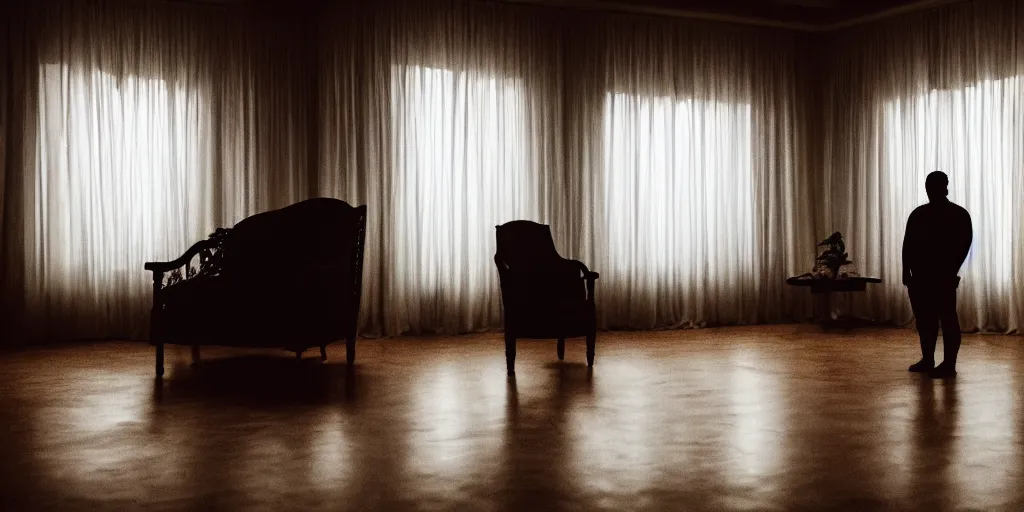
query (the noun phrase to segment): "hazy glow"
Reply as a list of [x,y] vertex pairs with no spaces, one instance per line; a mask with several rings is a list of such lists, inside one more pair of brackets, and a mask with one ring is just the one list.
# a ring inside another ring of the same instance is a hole
[[915,421],[921,421],[917,418],[921,413],[921,403],[929,397],[919,396],[919,391],[905,387],[899,387],[890,389],[878,412],[881,420],[881,428],[886,432],[887,444],[884,448],[884,459],[896,470],[890,470],[885,473],[886,480],[893,488],[906,490],[912,481],[909,469],[913,467],[914,447],[914,433]]
[[[65,428],[68,434],[49,436],[39,441],[48,445],[43,462],[71,488],[79,489],[83,492],[100,494],[109,499],[119,497],[132,497],[138,489],[103,489],[103,475],[134,471],[146,461],[160,459],[162,448],[158,443],[146,443],[144,437],[137,434],[140,430],[156,428],[148,414],[151,388],[139,385],[139,381],[132,376],[114,372],[91,370],[72,370],[63,378],[79,384],[74,395],[65,397],[58,407],[40,409],[35,417],[36,429],[41,432],[60,431]],[[175,483],[175,472],[180,469],[177,457],[169,457],[164,468],[169,483]],[[164,432],[170,440],[174,434],[168,430]]]
[[971,253],[961,272],[966,287],[984,282],[988,291],[1008,295],[1013,282],[1013,189],[1015,164],[1014,153],[1020,150],[1020,142],[1014,139],[1014,125],[1017,121],[1011,105],[1024,99],[1017,97],[1021,87],[1016,77],[996,81],[986,80],[958,90],[934,90],[916,97],[891,100],[883,106],[884,135],[882,140],[884,160],[881,175],[885,215],[880,218],[885,225],[884,257],[889,268],[899,268],[906,219],[915,207],[928,201],[923,184],[928,173],[938,169],[950,177],[949,199],[969,209],[973,219],[974,239]]
[[735,362],[740,364],[734,365],[729,376],[731,403],[731,411],[736,423],[732,433],[731,445],[738,449],[741,468],[748,476],[765,476],[779,466],[779,450],[780,437],[783,433],[783,426],[777,414],[780,408],[771,402],[778,399],[779,395],[777,377],[764,374],[755,369],[756,361],[754,357],[749,361],[741,354]]
[[[594,407],[587,400],[576,397],[570,398],[578,401],[568,405],[570,450],[568,456],[573,463],[572,482],[595,493],[618,492],[624,489],[637,493],[654,486],[659,472],[659,446],[662,440],[654,436],[654,423],[663,419],[663,411],[658,411],[657,396],[652,396],[648,371],[645,366],[629,362],[614,363],[606,360],[601,369],[602,375],[633,384],[611,388],[600,388],[595,391],[609,407]],[[559,391],[572,395],[580,394],[578,390]],[[639,495],[633,505],[644,505]],[[615,508],[613,503],[605,503],[608,507]]]
[[[1010,468],[1020,467],[1019,455],[1007,447],[1019,446],[1019,407],[1020,399],[1016,384],[1014,363],[999,363],[989,362],[984,368],[986,379],[982,385],[985,389],[973,389],[970,394],[962,394],[953,386],[941,406],[946,410],[953,409],[945,414],[946,420],[955,424],[944,426],[938,418],[935,428],[945,428],[953,443],[951,458],[958,463],[950,466],[951,480],[955,482],[971,481],[972,485],[959,489],[955,495],[959,506],[964,508],[980,506],[985,498],[995,496],[1012,496],[1018,490],[1018,476]],[[991,503],[993,508],[999,504]]]
[[353,450],[344,431],[346,418],[337,411],[328,411],[316,423],[316,427],[311,440],[311,455],[309,480],[324,489],[334,489],[346,482],[354,476],[353,469],[356,463],[353,459]]
[[414,473],[424,475],[443,475],[445,481],[431,482],[443,488],[446,482],[464,475],[465,471],[479,463],[472,460],[473,438],[471,431],[474,423],[473,412],[470,405],[473,388],[465,381],[466,375],[460,372],[456,364],[449,362],[421,376],[424,385],[415,390],[414,409],[414,423],[409,440],[408,463]]
[[200,93],[159,79],[131,76],[118,76],[74,66],[51,64],[41,66],[36,169],[31,212],[37,230],[29,236],[27,282],[48,294],[93,294],[97,296],[146,296],[151,286],[150,276],[140,270],[142,262],[175,256],[195,240],[187,239],[190,232],[205,232],[192,220],[210,169],[202,154],[208,138]]
[[396,294],[429,298],[431,303],[452,303],[454,308],[463,300],[484,300],[495,280],[492,258],[494,251],[494,226],[518,218],[530,218],[537,201],[527,165],[530,148],[526,145],[525,102],[521,79],[414,66],[393,67],[392,104],[395,175],[395,229],[408,249],[395,252]]
[[654,282],[671,275],[679,281],[673,285],[698,286],[709,276],[733,282],[752,266],[754,240],[751,105],[608,93],[605,104],[603,189],[606,214],[604,235],[609,252],[609,275],[631,275],[635,286],[654,286]]

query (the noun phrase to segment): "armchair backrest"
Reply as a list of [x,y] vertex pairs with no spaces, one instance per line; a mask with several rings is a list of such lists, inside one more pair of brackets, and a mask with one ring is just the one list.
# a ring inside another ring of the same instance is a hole
[[496,240],[497,244],[496,257],[510,269],[528,271],[542,270],[562,260],[555,247],[549,226],[526,220],[516,220],[496,227]]
[[[503,300],[506,305],[525,301],[537,304],[552,300],[573,299],[586,300],[586,290],[578,267],[558,254],[549,226],[526,220],[516,220],[496,227],[497,245],[495,259],[498,268]],[[505,276],[507,272],[515,273],[515,277]]]

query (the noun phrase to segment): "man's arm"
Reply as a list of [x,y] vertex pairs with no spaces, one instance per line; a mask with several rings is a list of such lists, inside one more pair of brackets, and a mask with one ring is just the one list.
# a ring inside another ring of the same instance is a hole
[[963,217],[961,221],[960,231],[960,242],[957,255],[958,256],[956,272],[959,272],[960,268],[968,256],[973,239],[973,230],[972,221],[969,212],[963,209]]
[[902,250],[902,261],[903,265],[902,276],[902,281],[905,286],[908,286],[912,276],[913,245],[914,243],[913,231],[915,227],[914,224],[914,214],[912,213],[908,219],[906,227]]

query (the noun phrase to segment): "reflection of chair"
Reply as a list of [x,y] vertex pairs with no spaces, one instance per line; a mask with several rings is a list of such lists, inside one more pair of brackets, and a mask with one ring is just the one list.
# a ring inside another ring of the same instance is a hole
[[589,367],[593,365],[596,339],[596,318],[594,296],[595,281],[600,275],[591,271],[581,262],[562,258],[556,250],[549,226],[519,219],[497,227],[497,252],[494,258],[499,274],[504,316],[507,370],[509,374],[514,374],[515,344],[517,338],[547,339],[554,338],[558,340],[557,350],[559,359],[564,359],[565,338],[585,336],[587,340],[587,359]]
[[366,206],[353,207],[337,199],[317,198],[246,218],[231,229],[219,229],[207,239],[195,244],[176,260],[169,262],[146,263],[144,268],[153,272],[154,290],[150,339],[156,350],[156,372],[163,375],[163,344],[168,343],[193,345],[193,359],[198,359],[200,345],[215,345],[280,348],[296,352],[299,357],[308,348],[320,346],[322,358],[326,359],[326,345],[343,338],[347,340],[347,362],[354,363],[355,339],[360,302]]

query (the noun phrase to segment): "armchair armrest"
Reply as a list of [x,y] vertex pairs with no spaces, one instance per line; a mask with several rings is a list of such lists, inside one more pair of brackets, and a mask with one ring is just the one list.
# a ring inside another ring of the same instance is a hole
[[586,279],[587,296],[587,300],[591,302],[595,301],[595,282],[601,275],[597,272],[592,272],[583,262],[576,260],[566,260],[579,268],[583,275],[583,279]]
[[583,278],[589,280],[597,280],[601,275],[597,272],[590,271],[588,267],[583,263],[577,260],[567,260],[570,262],[580,268],[580,269],[583,274]]

